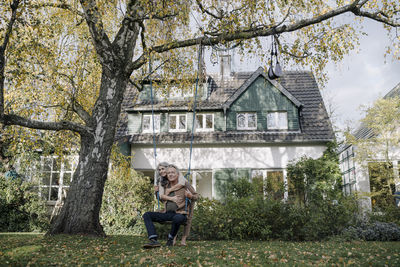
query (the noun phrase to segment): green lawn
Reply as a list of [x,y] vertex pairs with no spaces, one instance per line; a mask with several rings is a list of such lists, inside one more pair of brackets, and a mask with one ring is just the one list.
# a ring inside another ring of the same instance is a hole
[[0,233],[0,265],[24,266],[29,265],[55,265],[59,266],[76,265],[116,265],[171,266],[179,265],[208,266],[240,266],[293,265],[301,266],[306,265],[347,265],[364,266],[368,265],[379,266],[400,266],[400,242],[311,242],[253,241],[189,241],[187,247],[177,247],[170,248],[164,247],[148,250],[141,249],[141,245],[147,240],[143,237],[131,236],[110,236],[106,238],[97,238],[81,236],[60,236],[48,237],[40,234],[24,233]]

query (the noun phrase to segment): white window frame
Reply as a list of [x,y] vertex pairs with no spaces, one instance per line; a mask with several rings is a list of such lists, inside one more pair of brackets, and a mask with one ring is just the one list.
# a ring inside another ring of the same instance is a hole
[[[288,130],[288,119],[287,112],[285,111],[275,111],[273,112],[268,112],[267,117],[267,129],[272,130]],[[285,115],[285,119],[283,120],[280,120],[281,113]],[[273,119],[273,121],[276,123],[273,125],[271,125],[271,116],[275,117]],[[285,123],[281,124],[282,121]]]
[[[168,126],[169,132],[185,132],[187,129],[187,114],[169,114],[168,119]],[[186,117],[185,118],[185,128],[183,129],[179,129],[179,119],[182,116]],[[173,119],[175,120],[175,124],[177,128],[173,129],[169,126],[171,126],[170,121],[171,123],[171,119]]]
[[177,86],[173,86],[175,85],[171,86],[170,86],[167,91],[168,93],[168,98],[173,99],[181,99],[186,97],[190,97],[194,96],[194,90],[192,87],[190,91],[185,91],[181,89]]
[[[145,133],[153,133],[153,117],[150,113],[150,115],[146,114],[147,115],[143,115],[142,122],[142,132]],[[154,114],[155,122],[154,127],[155,125],[155,133],[160,133],[160,124],[161,118],[160,114]],[[145,129],[144,125],[145,119],[145,118],[149,118],[149,122],[150,124],[148,129]]]
[[[70,177],[70,183],[72,183],[73,178],[73,174],[77,166],[78,156],[70,156],[66,157],[70,164],[69,170],[66,166],[65,161],[62,161],[60,164],[59,169],[54,169],[54,161],[59,160],[58,156],[41,156],[41,165],[39,173],[39,196],[43,197],[48,203],[55,203],[56,201],[60,201],[64,196],[65,198],[70,185],[65,185],[64,179],[68,173]],[[52,188],[53,189],[57,190],[57,199],[51,199]],[[44,184],[43,179],[45,175],[49,175],[49,184]],[[58,184],[53,184],[52,180],[58,175]],[[45,170],[45,161],[50,162],[49,168]],[[44,191],[48,187],[48,192]]]
[[258,176],[258,177],[262,177],[263,181],[263,191],[264,197],[268,196],[268,194],[265,187],[267,182],[268,177],[268,173],[273,172],[282,172],[283,176],[284,189],[284,193],[283,200],[287,202],[289,190],[288,192],[288,186],[287,171],[286,169],[278,168],[272,168],[270,169],[252,169],[251,172],[251,179],[252,179]]
[[[203,113],[199,114],[196,114],[195,130],[198,132],[205,132],[214,131],[214,114],[210,113]],[[206,128],[207,116],[210,116],[211,114],[212,122],[212,127],[210,128]],[[198,121],[197,117],[200,116],[201,116],[201,118],[203,126],[202,128],[198,127]]]
[[[236,114],[236,122],[237,130],[256,130],[257,128],[257,113],[255,112],[241,112]],[[255,126],[253,127],[249,127],[249,119],[250,115],[254,115],[255,117]],[[243,115],[245,116],[245,125],[244,127],[240,127],[239,124],[239,116],[240,116]]]

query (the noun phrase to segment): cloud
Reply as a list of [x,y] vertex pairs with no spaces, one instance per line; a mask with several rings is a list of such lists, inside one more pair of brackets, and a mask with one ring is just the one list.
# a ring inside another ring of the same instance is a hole
[[359,52],[352,51],[337,67],[329,63],[328,70],[329,80],[323,94],[331,96],[336,113],[337,123],[339,128],[345,128],[347,120],[353,121],[351,128],[357,127],[357,121],[363,117],[363,113],[360,112],[360,105],[370,105],[377,99],[383,96],[400,82],[400,62],[387,58],[385,63],[384,54],[389,43],[389,39],[380,24],[374,22],[366,21],[364,26],[364,30],[368,35],[361,38],[360,43]]

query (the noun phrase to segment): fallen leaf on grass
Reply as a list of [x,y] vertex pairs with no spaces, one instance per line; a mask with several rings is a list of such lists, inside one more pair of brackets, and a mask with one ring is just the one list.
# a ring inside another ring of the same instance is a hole
[[151,257],[143,257],[139,260],[139,264],[143,264],[146,260],[151,259]]

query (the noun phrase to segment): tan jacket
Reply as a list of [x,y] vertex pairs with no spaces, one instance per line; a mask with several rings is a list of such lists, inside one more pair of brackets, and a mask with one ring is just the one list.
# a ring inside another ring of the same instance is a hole
[[[185,214],[189,214],[190,203],[186,203],[185,191],[187,190],[192,193],[192,198],[191,200],[192,202],[198,199],[198,195],[197,193],[187,180],[185,179],[184,183],[180,182],[179,181],[177,188],[174,190],[169,192],[169,193],[174,192],[178,200],[176,204],[177,204],[178,208],[176,212],[176,213]],[[164,204],[164,212],[163,210],[164,213],[166,209],[166,205],[167,201],[165,201]],[[165,187],[164,192],[167,191],[167,187],[166,189]],[[167,186],[168,188],[168,183]]]

